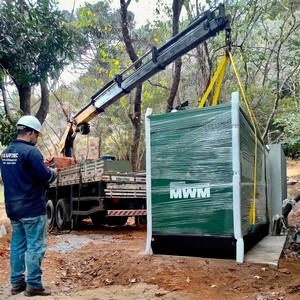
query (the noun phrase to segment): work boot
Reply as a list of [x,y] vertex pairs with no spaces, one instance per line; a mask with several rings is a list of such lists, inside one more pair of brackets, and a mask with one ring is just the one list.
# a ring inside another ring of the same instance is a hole
[[26,297],[41,296],[47,296],[51,295],[51,291],[49,290],[44,289],[46,288],[40,288],[38,289],[27,287],[25,291],[24,290],[24,294]]
[[24,282],[24,283],[17,286],[13,286],[11,289],[11,295],[15,295],[20,293],[24,291],[25,289],[26,291],[26,282]]

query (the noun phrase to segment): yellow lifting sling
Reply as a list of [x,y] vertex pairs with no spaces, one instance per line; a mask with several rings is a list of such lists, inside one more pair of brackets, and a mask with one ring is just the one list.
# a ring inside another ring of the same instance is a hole
[[255,144],[254,155],[253,178],[253,195],[251,204],[250,215],[250,222],[251,226],[255,226],[256,214],[256,202],[257,180],[257,159],[258,141],[257,134],[260,133],[257,126],[257,123],[250,105],[245,93],[239,74],[235,65],[233,57],[229,50],[224,56],[212,78],[212,79],[206,91],[200,101],[198,107],[202,108],[204,105],[216,82],[217,82],[216,88],[213,96],[212,105],[213,106],[217,105],[218,100],[226,68],[228,58],[229,58],[232,66],[240,88],[243,100],[245,103],[254,130]]

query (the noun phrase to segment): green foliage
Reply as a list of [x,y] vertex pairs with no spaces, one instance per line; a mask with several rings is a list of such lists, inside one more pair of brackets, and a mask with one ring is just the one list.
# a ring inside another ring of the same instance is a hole
[[82,40],[75,30],[68,24],[63,15],[56,7],[57,2],[54,0],[44,0],[38,1],[28,0],[26,1],[22,0],[10,1],[7,0],[0,3],[0,25],[1,29],[0,38],[1,42],[0,47],[0,65],[13,77],[14,81],[21,85],[36,84],[49,77],[57,77],[59,73],[67,62],[74,59],[76,51]]
[[[283,142],[287,145],[294,145],[298,138],[299,132],[295,128],[291,129],[290,121],[295,120],[291,113],[298,111],[299,93],[298,83],[299,77],[299,33],[300,26],[299,9],[299,5],[294,5],[292,1],[287,0],[283,1],[238,1],[239,5],[232,3],[231,12],[233,17],[232,32],[232,37],[234,46],[232,51],[247,94],[259,125],[269,143]],[[233,78],[229,78],[229,85],[233,86]]]
[[14,123],[10,123],[10,122],[7,118],[6,114],[2,111],[0,111],[0,144],[3,146],[8,146],[12,141],[12,140],[16,138],[17,134],[16,120]]
[[300,111],[295,109],[296,110],[292,111],[292,105],[290,108],[291,111],[283,112],[279,117],[275,119],[271,132],[275,141],[275,137],[276,139],[283,144],[283,149],[286,155],[287,156],[293,158],[300,158],[300,125],[299,121],[300,117]]
[[[107,75],[110,80],[115,74],[119,72],[118,65],[119,67],[119,61],[115,59],[117,51],[120,51],[117,44],[119,39],[115,29],[117,27],[118,19],[118,14],[112,11],[107,1],[100,1],[94,4],[86,3],[85,6],[80,9],[78,13],[78,21],[74,24],[82,30],[86,38],[85,49],[95,51],[95,55],[92,61],[97,62],[96,67],[99,73],[103,73],[110,68],[110,74]],[[91,64],[88,68],[94,68],[96,64]]]
[[292,159],[299,159],[300,157],[300,137],[298,138],[296,138],[295,136],[294,141],[290,141],[289,143],[282,143],[282,148],[286,156]]

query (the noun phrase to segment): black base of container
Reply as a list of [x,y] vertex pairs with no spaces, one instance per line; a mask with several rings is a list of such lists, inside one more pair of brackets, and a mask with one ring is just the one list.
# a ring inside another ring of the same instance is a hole
[[178,234],[174,235],[164,234],[153,234],[151,246],[154,254],[163,254],[184,256],[207,257],[230,258],[235,258],[235,246],[236,240],[232,237],[208,236],[192,235]]
[[244,238],[244,242],[245,252],[249,251],[250,249],[266,236],[269,234],[269,221],[268,223],[261,225],[255,229],[253,233],[250,233],[243,237]]
[[[236,239],[232,236],[209,236],[185,234],[172,234],[158,233],[154,232],[152,236],[152,250],[154,254],[161,254],[185,256],[189,256],[213,258],[219,258],[236,259]],[[269,233],[269,223],[268,223],[256,228],[255,231],[244,236],[244,242],[245,252],[249,250]]]

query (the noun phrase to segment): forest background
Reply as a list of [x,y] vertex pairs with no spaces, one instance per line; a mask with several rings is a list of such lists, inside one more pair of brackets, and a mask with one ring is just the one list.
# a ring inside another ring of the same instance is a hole
[[[15,137],[15,123],[22,114],[34,114],[43,124],[43,135],[40,139],[39,146],[45,157],[58,156],[57,147],[71,117],[90,102],[90,97],[154,46],[158,48],[183,29],[206,10],[216,8],[222,1],[175,0],[171,3],[162,0],[156,1],[155,12],[143,11],[144,15],[153,13],[153,21],[146,21],[142,25],[135,23],[135,15],[130,10],[132,4],[130,0],[120,0],[117,10],[110,0],[94,1],[71,11],[60,11],[57,0],[1,0],[0,5],[0,139],[2,149]],[[298,120],[300,116],[300,58],[299,54],[300,38],[300,2],[296,0],[232,0],[224,1],[226,12],[231,15],[231,50],[249,102],[256,118],[263,139],[267,144],[282,143],[286,156],[298,158],[300,154],[300,126]],[[152,107],[154,115],[168,112],[188,99],[190,108],[196,108],[225,52],[225,31],[200,45],[133,90],[91,121],[91,132],[88,136],[77,135],[75,142],[75,156],[77,160],[96,158],[104,154],[114,155],[119,159],[130,159],[134,170],[144,169],[145,146],[144,139],[144,115],[147,107]],[[240,89],[232,67],[228,64],[223,83],[219,103],[229,102],[233,91]],[[62,83],[67,69],[72,70],[78,79]]]

